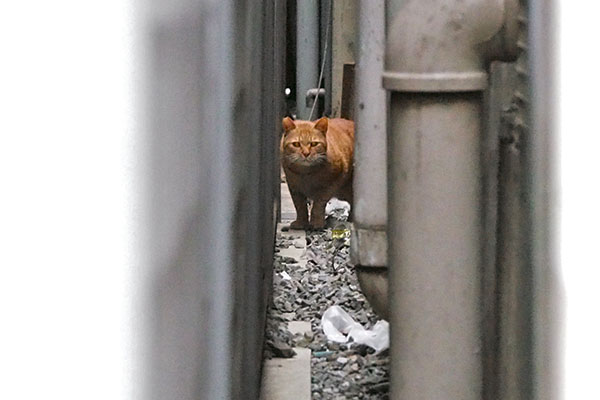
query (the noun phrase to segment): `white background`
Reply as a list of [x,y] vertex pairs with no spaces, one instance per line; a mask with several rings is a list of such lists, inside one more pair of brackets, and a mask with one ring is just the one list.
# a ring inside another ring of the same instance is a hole
[[561,147],[562,159],[560,176],[562,188],[561,201],[561,224],[560,231],[562,258],[562,271],[567,298],[566,311],[565,375],[565,399],[600,399],[599,371],[600,351],[600,233],[600,127],[599,123],[600,111],[600,60],[597,42],[600,37],[597,2],[565,1],[560,3],[560,80],[559,91]]
[[[140,233],[133,230],[139,217],[139,156],[136,96],[141,69],[137,54],[136,19],[131,0],[107,0],[100,2],[58,0],[39,2],[3,2],[0,11],[0,399],[132,399],[137,378],[130,352],[135,343],[132,327],[136,319],[129,302],[135,290],[133,270],[138,258],[133,250]],[[600,399],[599,370],[600,344],[600,278],[600,176],[600,111],[599,12],[595,2],[571,1],[560,4],[558,45],[560,49],[558,90],[559,98],[561,213],[560,223],[562,274],[566,292],[565,393],[567,399]]]
[[133,314],[129,302],[134,292],[132,272],[136,258],[133,253],[136,210],[135,149],[135,108],[133,88],[138,72],[134,57],[134,14],[130,8],[134,2],[125,0],[83,1],[56,0],[52,1],[9,1],[0,3],[0,284],[0,399],[90,399],[115,400],[131,398],[135,385],[131,355]]

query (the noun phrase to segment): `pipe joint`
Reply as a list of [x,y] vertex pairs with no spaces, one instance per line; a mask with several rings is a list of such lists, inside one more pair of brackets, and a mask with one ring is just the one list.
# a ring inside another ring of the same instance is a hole
[[350,249],[351,262],[355,265],[384,267],[388,265],[387,252],[388,243],[387,240],[386,227],[384,226],[378,229],[359,227],[354,224]]
[[358,227],[354,224],[350,249],[351,260],[355,267],[356,274],[363,293],[377,314],[385,319],[389,319],[388,284],[388,245],[386,227]]
[[487,85],[487,70],[490,62],[495,60],[504,61],[514,60],[518,55],[517,37],[519,29],[518,24],[519,0],[409,0],[402,2],[391,2],[388,17],[388,37],[386,47],[385,69],[383,75],[383,85],[387,90],[405,92],[459,92],[484,90]]

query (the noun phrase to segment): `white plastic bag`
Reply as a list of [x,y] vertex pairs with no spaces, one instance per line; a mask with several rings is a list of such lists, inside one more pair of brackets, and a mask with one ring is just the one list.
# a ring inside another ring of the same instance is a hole
[[326,205],[325,214],[332,216],[339,220],[347,220],[348,218],[351,206],[347,201],[341,200],[334,198],[330,199]]
[[357,322],[346,312],[340,307],[335,305],[328,308],[324,313],[322,317],[321,324],[323,331],[329,340],[341,343],[345,343],[351,338],[357,343],[366,345],[373,348],[378,353],[389,347],[389,325],[387,321],[383,320],[377,322],[371,330],[366,330],[362,325]]

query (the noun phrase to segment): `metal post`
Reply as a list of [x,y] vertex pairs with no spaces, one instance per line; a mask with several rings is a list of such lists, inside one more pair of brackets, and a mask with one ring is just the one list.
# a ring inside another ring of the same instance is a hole
[[296,69],[296,85],[297,119],[308,119],[310,115],[310,107],[306,107],[306,95],[308,90],[315,87],[318,83],[319,45],[319,6],[317,0],[297,0],[297,46]]
[[351,245],[351,254],[363,292],[378,313],[387,319],[387,237],[386,233],[387,215],[387,167],[386,144],[387,94],[381,86],[381,74],[383,70],[385,27],[384,0],[361,0],[359,6],[358,59],[356,69],[356,85],[355,124],[356,128],[354,162],[354,229]]

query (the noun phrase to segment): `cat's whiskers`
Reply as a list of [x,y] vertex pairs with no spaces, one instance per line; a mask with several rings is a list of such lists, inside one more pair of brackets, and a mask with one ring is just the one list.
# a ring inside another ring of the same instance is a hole
[[292,153],[285,156],[289,163],[305,167],[318,166],[324,164],[327,160],[327,155],[322,153],[312,154],[306,157],[298,153]]

